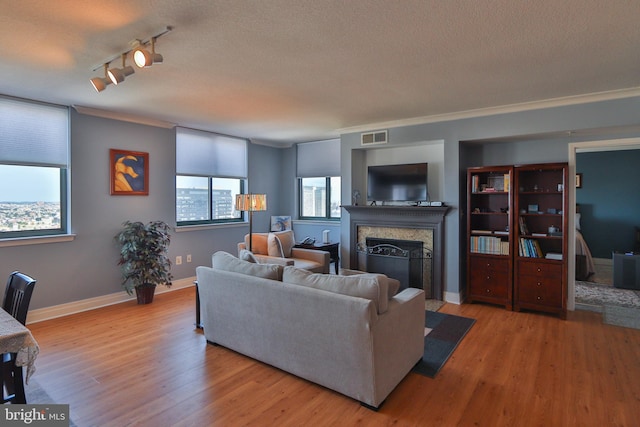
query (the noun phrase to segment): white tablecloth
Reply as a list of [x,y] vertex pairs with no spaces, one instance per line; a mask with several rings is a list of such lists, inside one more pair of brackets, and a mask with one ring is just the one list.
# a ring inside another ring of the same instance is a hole
[[35,361],[39,351],[39,346],[28,329],[5,311],[0,308],[0,353],[17,353],[16,365],[26,367],[26,383],[35,371]]

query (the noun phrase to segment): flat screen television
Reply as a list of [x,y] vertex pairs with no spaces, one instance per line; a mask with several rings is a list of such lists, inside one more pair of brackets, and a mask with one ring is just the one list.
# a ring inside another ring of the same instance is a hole
[[368,166],[367,193],[367,200],[373,202],[420,202],[429,200],[428,193],[428,163],[415,163],[413,164],[404,164],[372,166]]

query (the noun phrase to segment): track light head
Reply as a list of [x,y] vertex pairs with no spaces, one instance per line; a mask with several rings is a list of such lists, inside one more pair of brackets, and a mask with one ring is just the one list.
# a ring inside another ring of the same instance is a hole
[[95,77],[95,78],[90,79],[90,81],[96,91],[100,92],[107,88],[105,87],[108,85],[112,83],[110,79],[106,78],[99,77]]
[[148,67],[154,64],[163,62],[163,55],[155,53],[155,44],[156,36],[151,39],[151,52],[147,49],[146,49],[144,45],[140,44],[133,51],[133,58],[135,63],[139,68]]
[[119,68],[109,68],[107,71],[108,78],[116,85],[124,81],[126,77],[135,73],[134,69],[130,66],[126,66],[126,54],[122,54],[122,68],[118,69]]
[[91,83],[96,91],[100,92],[107,88],[105,87],[112,83],[107,73],[108,68],[108,64],[104,64],[104,72],[105,76],[103,77],[95,77],[91,79],[90,80]]

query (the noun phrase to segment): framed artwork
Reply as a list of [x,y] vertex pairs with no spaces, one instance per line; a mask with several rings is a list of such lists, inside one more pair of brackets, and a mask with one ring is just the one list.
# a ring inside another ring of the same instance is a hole
[[582,186],[582,173],[576,173],[575,180],[575,187],[577,188],[581,188]]
[[109,170],[110,168],[110,195],[148,195],[149,169],[149,157],[148,153],[116,149],[110,149]]
[[291,230],[291,216],[271,216],[271,231],[282,231]]

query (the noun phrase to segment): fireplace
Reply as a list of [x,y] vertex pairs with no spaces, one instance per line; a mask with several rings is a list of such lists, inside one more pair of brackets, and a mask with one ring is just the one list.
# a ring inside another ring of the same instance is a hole
[[371,237],[366,237],[366,272],[381,273],[400,281],[400,291],[409,287],[413,287],[421,289],[425,289],[425,283],[431,284],[431,277],[427,278],[423,277],[424,273],[431,271],[430,264],[432,259],[430,250],[424,247],[424,243],[421,241],[390,239]]
[[[444,237],[444,217],[450,207],[384,206],[362,206],[350,205],[342,207],[349,213],[349,252],[350,268],[359,270],[367,271],[368,262],[367,255],[367,238],[390,239],[421,242],[423,250],[422,263],[422,288],[425,292],[425,297],[443,300],[443,285],[442,281],[443,271]],[[410,286],[420,287],[419,284]],[[375,260],[377,262],[386,260]]]

